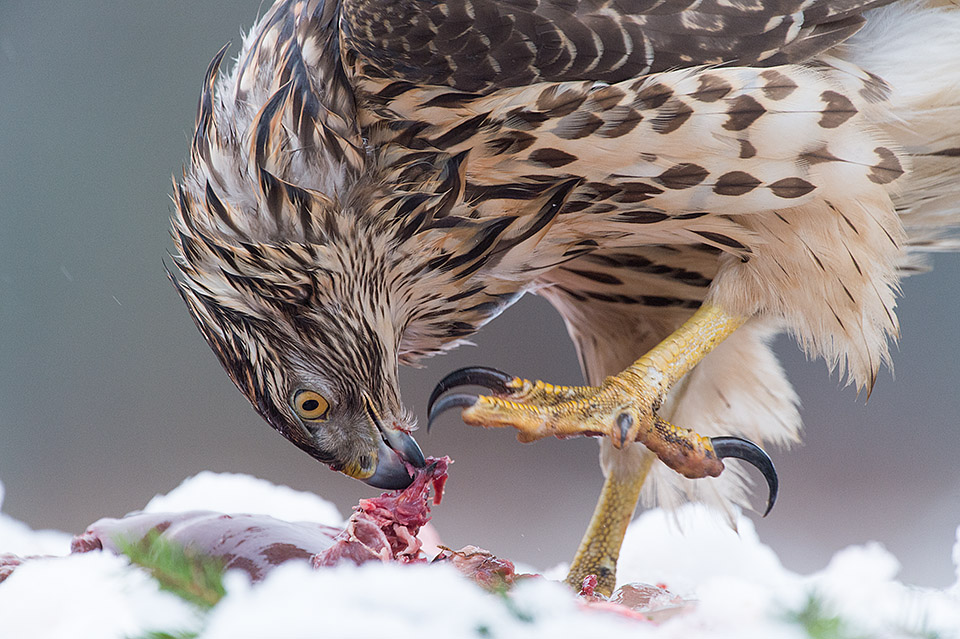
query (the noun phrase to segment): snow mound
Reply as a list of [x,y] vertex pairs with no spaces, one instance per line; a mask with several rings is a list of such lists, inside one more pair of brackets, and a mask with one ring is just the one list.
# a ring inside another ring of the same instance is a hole
[[[58,531],[47,530],[35,531],[25,524],[5,514],[0,511],[0,555],[8,553],[22,556],[33,555],[63,555],[69,553],[71,535]],[[2,508],[5,493],[4,486],[0,482],[0,508]]]
[[[620,582],[664,583],[672,592],[697,601],[696,612],[676,622],[692,633],[697,627],[695,620],[709,624],[691,636],[726,636],[791,637],[787,629],[802,626],[810,637],[960,637],[960,527],[952,556],[958,571],[958,584],[947,590],[920,588],[898,582],[899,562],[878,543],[850,547],[837,553],[824,570],[805,577],[784,568],[773,551],[759,540],[753,523],[741,515],[734,530],[725,525],[723,517],[699,505],[689,504],[672,513],[656,509],[642,514],[628,529],[617,570]],[[833,628],[832,634],[820,635],[821,623]]]
[[[258,584],[237,570],[225,575],[226,595],[207,612],[160,590],[157,582],[122,558],[97,552],[63,558],[33,559],[21,564],[0,586],[0,637],[131,639],[152,636],[177,636],[216,639],[327,637],[388,637],[398,639],[427,637],[537,639],[574,637],[695,639],[699,638],[800,639],[804,637],[910,639],[922,637],[960,637],[960,584],[948,590],[919,589],[897,581],[898,561],[877,544],[849,548],[838,553],[823,571],[803,576],[785,569],[771,549],[761,542],[750,520],[740,517],[735,533],[702,507],[686,506],[673,515],[657,510],[647,512],[630,526],[618,570],[622,582],[660,583],[689,602],[671,615],[650,623],[625,614],[609,604],[588,605],[562,584],[543,578],[521,579],[510,591],[494,592],[483,589],[446,564],[369,563],[313,570],[304,562],[283,563]],[[151,500],[147,511],[207,509],[265,514],[284,519],[342,523],[334,509],[324,500],[246,476],[202,473],[166,496]],[[32,533],[21,523],[0,518],[0,553],[12,551],[9,542],[39,548],[50,533]],[[960,528],[953,561],[960,565]]]
[[923,636],[960,637],[960,599],[955,586],[951,592],[917,588],[900,583],[895,578],[900,566],[896,558],[877,543],[843,549],[835,555],[824,571],[810,577],[809,587],[832,604],[837,615],[847,620],[864,635],[872,636]]
[[389,637],[393,639],[432,637],[464,637],[545,638],[572,637],[584,632],[584,637],[621,637],[637,630],[637,624],[610,614],[585,610],[562,584],[540,580],[520,584],[510,598],[483,590],[446,565],[365,564],[359,567],[350,565],[317,572],[302,564],[289,563],[275,570],[262,583],[252,586],[244,578],[227,581],[228,595],[212,614],[201,636],[205,639],[261,639],[265,637]]
[[[688,504],[672,512],[658,509],[645,512],[628,528],[618,565],[618,579],[622,582],[666,583],[672,592],[685,597],[695,597],[699,587],[713,578],[734,577],[771,590],[796,588],[799,576],[785,570],[773,550],[761,543],[752,521],[742,516],[736,521],[736,531],[728,525],[726,516],[696,504]],[[656,540],[656,546],[651,546],[650,540]]]
[[0,637],[12,639],[63,639],[79,637],[103,639],[124,639],[145,636],[147,632],[158,629],[173,633],[198,627],[202,621],[198,611],[180,598],[160,590],[158,583],[141,570],[131,567],[126,560],[108,553],[97,552],[63,557],[33,559],[20,566],[0,586]]
[[342,526],[345,520],[332,503],[314,494],[276,485],[268,481],[245,474],[204,471],[183,481],[179,486],[166,495],[158,495],[151,499],[142,511],[150,513],[208,510],[229,514],[238,513],[270,516],[285,521],[308,521],[331,526]]

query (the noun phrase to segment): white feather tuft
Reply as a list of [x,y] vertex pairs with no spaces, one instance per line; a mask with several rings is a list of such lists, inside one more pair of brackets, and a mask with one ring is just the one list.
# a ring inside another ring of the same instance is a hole
[[887,104],[889,117],[877,123],[887,137],[895,141],[910,159],[911,168],[902,192],[894,194],[894,201],[908,235],[905,266],[916,267],[920,261],[919,251],[960,250],[957,232],[960,228],[960,6],[954,3],[900,2],[866,13],[867,25],[838,50],[839,55],[852,63],[877,75],[890,85],[891,91]]

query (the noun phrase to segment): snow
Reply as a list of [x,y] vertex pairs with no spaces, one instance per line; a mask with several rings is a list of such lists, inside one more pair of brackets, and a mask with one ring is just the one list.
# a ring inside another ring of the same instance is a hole
[[[517,587],[511,609],[503,597],[482,590],[448,566],[381,564],[367,564],[317,572],[300,563],[288,563],[273,572],[260,584],[253,586],[239,575],[228,583],[228,596],[215,610],[201,636],[205,639],[258,639],[275,636],[293,639],[303,637],[387,637],[399,639],[430,637],[557,637],[579,625],[617,637],[635,628],[636,624],[608,614],[584,612],[564,586],[553,582],[525,583]],[[282,631],[278,633],[278,619],[282,619]]]
[[343,517],[332,503],[314,494],[295,490],[285,486],[278,486],[267,481],[248,475],[233,473],[218,473],[204,471],[186,480],[178,487],[166,495],[158,495],[149,501],[143,511],[152,513],[206,510],[228,513],[238,513],[266,515],[289,522],[310,521],[331,526],[342,526],[345,521]]
[[[404,565],[372,563],[314,571],[304,562],[290,562],[274,570],[261,582],[253,585],[243,573],[233,571],[226,576],[226,596],[207,614],[159,588],[150,576],[122,559],[102,552],[27,561],[0,585],[0,639],[28,637],[40,639],[67,637],[126,638],[146,637],[148,632],[193,633],[201,639],[332,637],[469,637],[536,638],[577,637],[798,639],[813,636],[848,637],[960,637],[960,528],[952,559],[958,567],[958,585],[946,590],[920,589],[897,581],[898,560],[876,543],[839,551],[823,571],[804,576],[785,569],[771,549],[761,542],[751,521],[741,516],[735,532],[702,507],[686,506],[673,515],[656,509],[643,514],[630,526],[618,570],[622,582],[661,583],[690,602],[683,610],[654,624],[582,602],[561,584],[547,579],[521,580],[507,595],[485,591],[447,565]],[[247,476],[201,473],[165,496],[154,497],[145,509],[153,512],[204,509],[265,514],[290,521],[314,521],[337,526],[343,517],[323,499]],[[65,555],[69,536],[51,531],[36,531],[0,513],[0,553]],[[812,610],[825,619],[833,634],[810,632],[801,620]],[[562,569],[543,571],[560,577]]]
[[955,572],[957,580],[951,591],[955,596],[960,597],[960,526],[957,527],[955,541],[952,553],[952,557],[955,568]]
[[878,544],[871,544],[848,548],[837,553],[825,570],[814,578],[812,587],[835,604],[836,612],[870,634],[879,635],[889,630],[904,629],[942,630],[943,635],[951,628],[950,636],[960,636],[960,599],[954,594],[927,589],[912,588],[895,580],[900,565],[895,558]]
[[[733,576],[771,590],[795,590],[800,576],[785,571],[772,549],[760,543],[753,522],[743,516],[737,523],[737,530],[732,529],[726,522],[726,518],[701,507],[687,506],[673,513],[660,509],[648,511],[632,523],[626,534],[618,568],[618,576],[621,582],[666,583],[672,592],[685,597],[692,597],[703,584],[714,577]],[[668,546],[651,548],[650,539],[662,540]]]
[[[63,555],[69,552],[71,535],[62,532],[46,530],[34,531],[25,524],[5,514],[0,511],[0,555],[7,553],[19,555],[41,555],[46,554]],[[2,509],[5,493],[4,485],[0,482],[0,509]]]
[[123,559],[107,553],[89,553],[60,558],[30,560],[19,567],[0,587],[0,638],[73,639],[80,637],[102,639],[124,639],[138,636],[156,628],[173,632],[197,627],[202,621],[193,607],[172,594],[161,592],[157,583],[144,572],[133,568]]

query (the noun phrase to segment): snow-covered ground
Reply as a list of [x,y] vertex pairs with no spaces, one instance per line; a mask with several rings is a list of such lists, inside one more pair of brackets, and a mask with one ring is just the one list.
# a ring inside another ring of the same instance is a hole
[[[740,518],[736,533],[701,507],[687,506],[674,516],[657,510],[643,514],[629,529],[619,567],[619,581],[661,584],[692,603],[657,624],[582,603],[562,584],[544,579],[522,580],[507,594],[490,594],[446,565],[369,564],[313,571],[306,562],[288,562],[255,585],[241,572],[227,573],[225,597],[208,613],[160,589],[152,577],[123,558],[100,552],[27,561],[0,585],[0,638],[45,639],[49,638],[118,639],[159,636],[217,639],[327,637],[339,638],[390,637],[610,638],[621,637],[755,637],[764,639],[893,637],[960,638],[960,583],[947,590],[920,589],[897,582],[898,561],[877,544],[849,548],[838,553],[824,571],[803,576],[784,569],[774,553],[760,541],[750,519]],[[225,512],[266,514],[280,519],[340,525],[344,518],[324,499],[247,476],[203,473],[146,505],[147,512],[170,512],[203,509]],[[53,531],[36,531],[0,513],[0,552],[21,555],[68,555],[70,535]],[[960,539],[951,558],[960,566]],[[562,576],[564,567],[555,567],[544,574]]]

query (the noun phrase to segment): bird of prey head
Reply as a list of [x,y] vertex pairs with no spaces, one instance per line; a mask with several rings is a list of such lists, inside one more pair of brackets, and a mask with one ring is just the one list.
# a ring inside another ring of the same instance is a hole
[[[175,189],[173,229],[178,275],[170,275],[202,334],[237,387],[273,428],[319,461],[378,488],[400,488],[412,481],[408,469],[424,465],[424,457],[410,433],[416,424],[399,399],[398,366],[452,347],[519,297],[519,279],[510,274],[527,266],[523,260],[497,260],[506,276],[480,277],[498,242],[521,248],[539,235],[575,182],[567,180],[528,190],[508,218],[483,219],[463,207],[465,154],[417,152],[399,158],[379,157],[370,150],[372,131],[364,131],[338,54],[337,3],[312,3],[306,12],[299,2],[280,2],[253,28],[234,71],[217,81],[226,46],[209,65],[200,100],[190,162]],[[377,136],[397,135],[385,129]]]
[[[274,243],[254,245],[215,238],[198,229],[188,218],[197,204],[180,191],[181,217],[177,226],[177,241],[184,257],[177,262],[184,279],[172,278],[199,328],[232,380],[270,425],[303,450],[330,467],[379,488],[403,488],[411,482],[408,467],[423,467],[425,458],[409,432],[416,425],[400,404],[397,378],[397,340],[388,308],[381,302],[382,282],[375,272],[357,272],[353,267],[362,262],[377,270],[380,260],[365,260],[362,243],[346,243],[346,254],[318,244]],[[208,269],[211,260],[223,261],[219,268]]]

